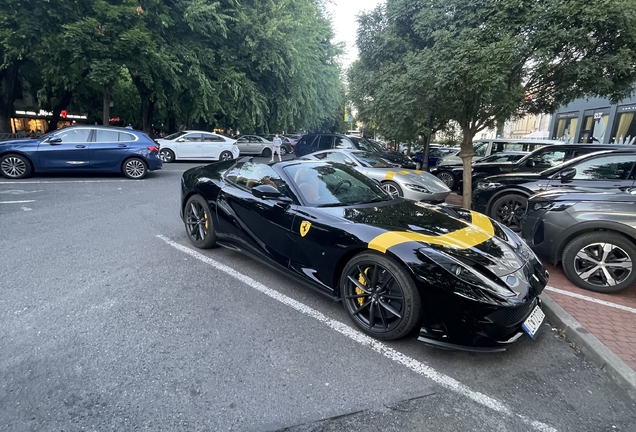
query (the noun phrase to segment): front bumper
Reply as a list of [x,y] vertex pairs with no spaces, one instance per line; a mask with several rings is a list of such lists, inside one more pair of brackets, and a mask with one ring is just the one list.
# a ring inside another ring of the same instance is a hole
[[530,210],[523,217],[522,229],[521,236],[536,254],[547,257],[549,261],[555,265],[560,261],[559,250],[563,233],[578,222],[566,211],[534,211]]

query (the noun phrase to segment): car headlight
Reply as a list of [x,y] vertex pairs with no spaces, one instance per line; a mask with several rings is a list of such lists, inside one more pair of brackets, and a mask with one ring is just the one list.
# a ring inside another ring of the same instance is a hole
[[406,187],[410,189],[418,192],[427,193],[431,193],[428,189],[423,186],[415,184],[405,184]]
[[496,189],[502,186],[502,184],[497,182],[479,182],[477,185],[477,189],[482,190],[491,190]]
[[564,202],[542,201],[535,202],[532,208],[535,211],[564,211],[576,203],[573,202]]

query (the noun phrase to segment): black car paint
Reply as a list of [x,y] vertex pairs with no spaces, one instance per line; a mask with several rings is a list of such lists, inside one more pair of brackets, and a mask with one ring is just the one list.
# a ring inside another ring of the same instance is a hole
[[[524,217],[522,236],[529,246],[538,254],[547,258],[552,264],[557,265],[561,260],[563,250],[570,240],[582,233],[602,230],[620,233],[636,242],[636,196],[632,188],[624,191],[610,192],[592,192],[562,191],[544,192],[531,197],[528,202],[528,209]],[[549,210],[546,204],[553,204]]]
[[[323,208],[302,206],[297,191],[289,191],[294,195],[290,201],[260,199],[226,181],[222,175],[238,161],[226,161],[190,169],[183,174],[181,216],[186,202],[194,194],[201,194],[209,204],[214,219],[218,244],[250,255],[336,300],[340,299],[339,283],[341,272],[348,261],[357,254],[370,249],[370,242],[382,234],[395,231],[409,231],[437,237],[464,228],[472,222],[473,214],[467,210],[444,206],[420,205],[402,199],[351,206]],[[425,311],[419,338],[430,343],[455,347],[470,346],[475,350],[502,350],[502,343],[515,340],[519,335],[521,324],[539,302],[538,297],[547,282],[547,271],[533,253],[522,257],[523,244],[508,236],[496,223],[491,222],[496,235],[507,238],[507,247],[498,236],[468,249],[432,244],[427,246],[413,241],[403,242],[390,247],[384,252],[407,269],[416,282]],[[497,278],[492,269],[501,268],[505,250],[512,252],[520,264],[519,270],[510,272],[525,282],[514,288],[517,295],[514,299],[503,299],[458,279],[436,263],[434,257],[443,253],[465,262],[472,262],[493,280]],[[295,161],[272,164],[272,168],[293,188],[293,182],[285,175],[284,167],[296,163],[308,163]],[[304,237],[299,234],[302,221],[311,222],[311,227]]]

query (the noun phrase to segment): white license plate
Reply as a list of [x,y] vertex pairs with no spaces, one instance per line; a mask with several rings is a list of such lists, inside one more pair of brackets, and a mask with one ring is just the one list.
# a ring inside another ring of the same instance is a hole
[[539,306],[536,306],[532,312],[524,322],[522,325],[523,330],[532,338],[534,339],[537,332],[545,317],[544,313]]

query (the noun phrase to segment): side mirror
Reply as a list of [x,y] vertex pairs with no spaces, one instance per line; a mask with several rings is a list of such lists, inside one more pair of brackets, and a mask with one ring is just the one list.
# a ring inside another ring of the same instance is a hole
[[62,143],[62,139],[58,137],[53,137],[46,140],[46,142],[50,144],[58,144]]
[[252,188],[252,195],[260,199],[273,199],[281,197],[280,191],[274,187],[268,184],[262,184]]
[[566,168],[560,172],[559,176],[562,182],[570,181],[571,180],[576,176],[577,172],[575,168]]
[[533,159],[528,159],[525,164],[527,168],[533,168],[535,167],[535,163]]
[[183,138],[179,138],[175,141],[178,142],[185,142],[185,139]]

